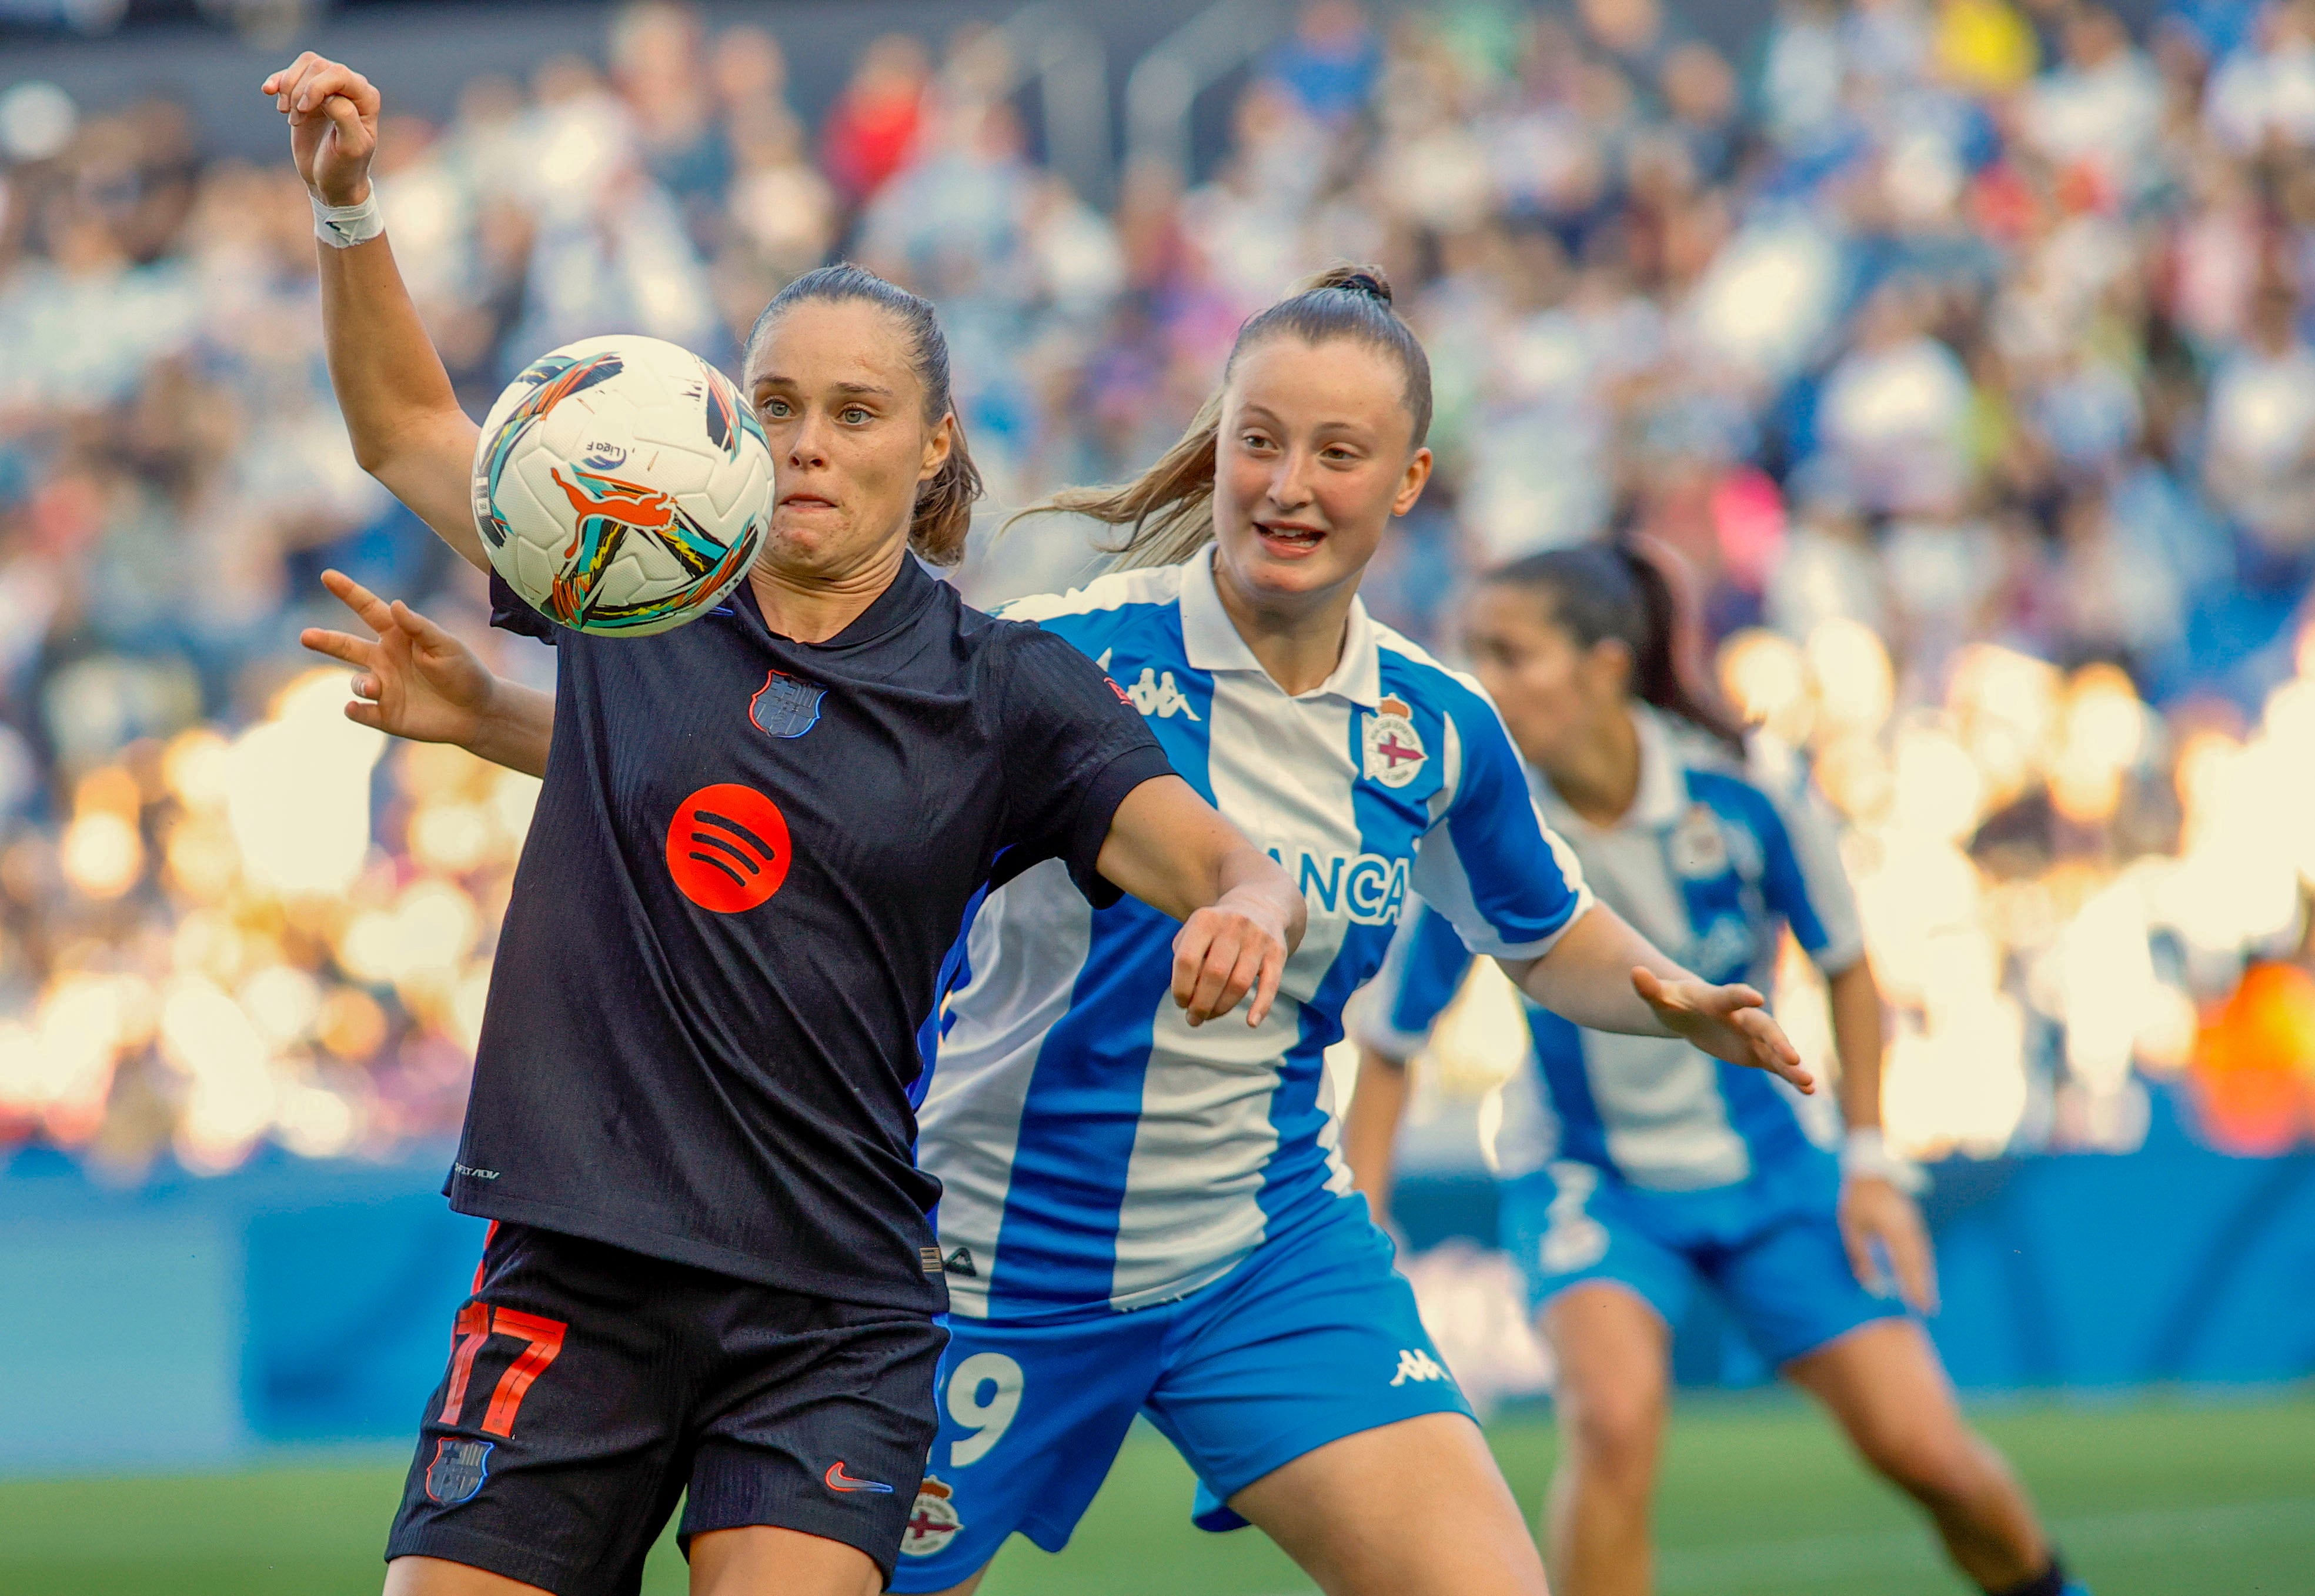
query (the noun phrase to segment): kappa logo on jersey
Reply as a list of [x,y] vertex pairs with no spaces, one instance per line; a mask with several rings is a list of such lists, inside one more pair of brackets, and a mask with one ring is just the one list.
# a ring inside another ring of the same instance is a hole
[[457,1505],[475,1496],[487,1476],[487,1459],[494,1443],[457,1438],[445,1438],[438,1441],[437,1453],[425,1473],[425,1488],[429,1498],[442,1505]]
[[964,1525],[953,1502],[951,1486],[928,1475],[923,1481],[900,1547],[902,1556],[929,1557],[943,1550]]
[[1388,1384],[1396,1388],[1410,1382],[1421,1383],[1449,1379],[1447,1370],[1432,1357],[1426,1349],[1400,1350],[1396,1373]]
[[[1170,669],[1161,673],[1153,667],[1144,667],[1138,680],[1130,688],[1120,685],[1112,678],[1112,687],[1143,716],[1168,720],[1178,714],[1193,723],[1202,721],[1187,696],[1180,689]],[[1104,650],[1095,661],[1105,673],[1110,669],[1112,650]]]
[[700,788],[683,802],[670,820],[665,846],[666,862],[674,882],[693,903],[716,913],[737,913],[759,906],[781,889],[792,860],[789,833],[784,815],[771,799],[749,787],[733,784],[718,784]]
[[749,701],[749,719],[759,729],[776,738],[791,739],[802,736],[817,724],[826,689],[819,684],[775,669],[768,672],[767,680]]
[[1298,887],[1313,907],[1329,914],[1341,913],[1362,925],[1394,925],[1399,920],[1409,887],[1409,861],[1371,854],[1318,856],[1303,849],[1291,856],[1275,845],[1267,850],[1271,857],[1296,876]]
[[824,1476],[824,1482],[830,1490],[841,1493],[865,1491],[874,1494],[892,1494],[894,1487],[888,1484],[856,1478],[849,1476],[843,1462],[839,1460],[831,1464]]
[[1418,776],[1428,757],[1421,735],[1413,723],[1411,707],[1397,696],[1384,696],[1362,726],[1364,775],[1384,785],[1395,789],[1407,785]]

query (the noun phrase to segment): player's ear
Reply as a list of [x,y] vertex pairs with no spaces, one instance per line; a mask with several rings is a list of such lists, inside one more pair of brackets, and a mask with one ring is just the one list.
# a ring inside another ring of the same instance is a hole
[[927,435],[920,465],[919,483],[928,481],[937,474],[947,461],[954,447],[957,427],[953,412],[945,412]]
[[1403,517],[1412,510],[1426,484],[1432,471],[1433,457],[1431,450],[1425,447],[1417,449],[1410,456],[1393,501],[1391,512],[1394,517]]

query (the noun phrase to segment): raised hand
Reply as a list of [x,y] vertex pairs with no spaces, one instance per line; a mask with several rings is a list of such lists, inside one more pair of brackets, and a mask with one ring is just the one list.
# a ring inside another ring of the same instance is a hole
[[355,667],[358,673],[350,683],[355,699],[345,706],[348,719],[408,740],[474,745],[492,710],[497,679],[460,640],[399,600],[388,602],[334,569],[323,574],[323,583],[375,634],[372,639],[316,627],[305,629],[299,640],[306,648]]
[[381,96],[364,76],[344,65],[307,50],[285,68],[268,76],[260,86],[289,121],[295,165],[310,191],[327,206],[359,205],[369,193],[369,166],[377,147]]
[[1666,982],[1645,966],[1634,966],[1631,974],[1632,987],[1670,1031],[1717,1059],[1777,1074],[1805,1093],[1814,1093],[1814,1077],[1801,1066],[1798,1053],[1764,1006],[1763,995],[1749,986],[1737,984],[1716,986],[1693,978]]

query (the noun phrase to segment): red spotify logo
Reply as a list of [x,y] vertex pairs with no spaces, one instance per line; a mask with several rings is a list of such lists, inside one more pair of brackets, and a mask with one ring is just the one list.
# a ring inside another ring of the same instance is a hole
[[792,850],[785,819],[771,799],[748,786],[720,783],[698,789],[679,807],[670,823],[666,842],[666,862],[675,883],[694,903],[717,913],[738,913],[758,906],[778,891],[789,869]]

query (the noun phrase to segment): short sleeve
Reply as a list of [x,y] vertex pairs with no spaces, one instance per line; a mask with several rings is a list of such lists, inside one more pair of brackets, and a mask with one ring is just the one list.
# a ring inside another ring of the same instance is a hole
[[1446,717],[1450,780],[1443,813],[1423,839],[1410,879],[1410,887],[1452,924],[1471,953],[1511,959],[1540,958],[1593,902],[1573,852],[1549,830],[1535,803],[1524,767],[1492,703],[1475,689],[1457,687]]
[[1140,716],[1102,669],[1063,638],[1024,623],[1008,623],[1011,631],[1003,693],[1002,756],[1007,817],[994,879],[999,884],[1048,857],[1062,859],[1081,892],[1098,909],[1116,902],[1121,892],[1098,876],[1097,861],[1116,810],[1128,794],[1146,781],[1174,773],[1166,755]]
[[554,645],[556,641],[556,626],[514,591],[495,569],[488,576],[492,625]]
[[1459,990],[1474,958],[1452,923],[1417,899],[1410,899],[1381,967],[1356,1005],[1356,1040],[1402,1061],[1420,1051],[1434,1024]]
[[1762,895],[1769,907],[1784,918],[1805,953],[1826,973],[1837,973],[1854,965],[1865,952],[1854,892],[1840,856],[1838,821],[1800,761],[1794,758],[1791,768],[1761,771],[1756,760],[1756,779],[1772,811],[1772,822],[1763,838]]

